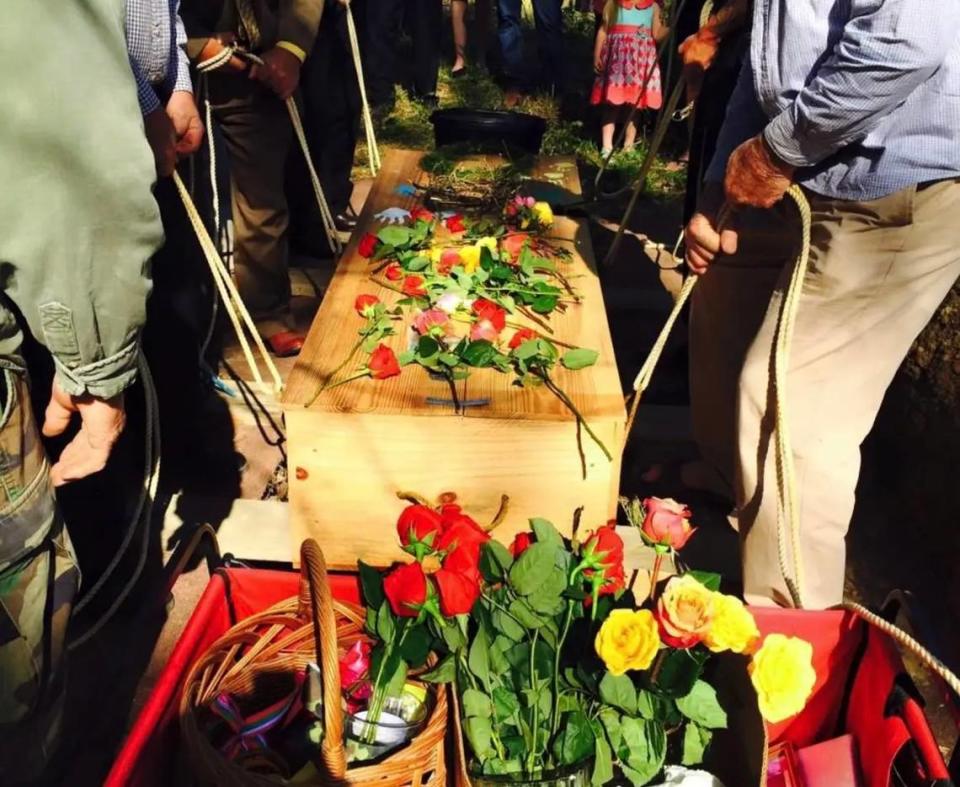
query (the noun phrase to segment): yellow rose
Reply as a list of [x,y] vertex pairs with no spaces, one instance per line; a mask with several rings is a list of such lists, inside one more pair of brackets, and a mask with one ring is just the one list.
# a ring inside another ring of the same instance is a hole
[[478,239],[475,245],[481,249],[485,247],[489,249],[491,253],[496,254],[498,250],[498,242],[497,238],[489,236]]
[[644,670],[649,668],[661,644],[656,620],[649,610],[614,609],[603,623],[595,639],[595,650],[613,675],[619,676],[630,670]]
[[712,624],[714,613],[714,598],[716,594],[690,575],[683,575],[669,580],[658,602],[657,613],[664,635],[663,639],[671,647],[683,649],[691,648],[703,641]]
[[444,248],[440,246],[432,246],[429,250],[429,258],[431,262],[435,265],[439,264],[444,251]]
[[817,676],[812,664],[813,649],[810,643],[802,639],[781,634],[771,634],[764,640],[763,644],[753,657],[749,669],[751,680],[758,696],[759,708],[764,719],[772,724],[783,721],[801,712],[805,706],[813,690]]
[[714,618],[704,640],[707,647],[713,652],[731,651],[740,654],[749,652],[760,636],[755,620],[742,601],[735,597],[717,593],[713,597]]
[[536,217],[539,224],[544,227],[551,227],[554,221],[554,214],[550,205],[547,202],[539,201],[534,204],[532,209]]
[[460,257],[462,261],[465,272],[471,274],[478,268],[480,260],[480,247],[476,245],[463,247],[459,251]]
[[530,225],[530,220],[527,218],[525,218],[520,221],[520,228],[523,229],[528,229]]

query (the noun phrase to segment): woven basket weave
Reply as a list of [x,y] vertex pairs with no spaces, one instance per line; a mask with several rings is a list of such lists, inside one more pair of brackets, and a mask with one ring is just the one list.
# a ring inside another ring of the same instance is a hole
[[343,741],[343,716],[339,670],[339,649],[364,638],[364,611],[355,605],[334,600],[329,589],[325,559],[316,541],[306,540],[301,547],[302,572],[299,595],[241,621],[220,637],[192,667],[185,683],[180,706],[180,733],[192,769],[201,784],[236,787],[275,787],[285,781],[275,774],[254,772],[223,756],[205,736],[200,719],[202,709],[221,692],[228,692],[238,703],[252,707],[263,706],[277,699],[278,686],[285,686],[288,692],[293,679],[312,661],[321,667],[324,705],[324,733],[318,765],[324,785],[375,785],[379,787],[443,787],[446,783],[444,740],[447,723],[447,690],[441,686],[431,715],[424,729],[407,745],[377,764],[348,768]]

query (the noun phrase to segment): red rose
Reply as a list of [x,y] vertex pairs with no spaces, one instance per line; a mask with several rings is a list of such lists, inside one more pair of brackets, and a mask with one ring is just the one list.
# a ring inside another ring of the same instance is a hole
[[451,617],[461,614],[469,614],[481,593],[479,577],[449,569],[446,561],[443,567],[433,575],[438,591],[441,612],[444,616]]
[[415,562],[397,567],[384,578],[383,587],[386,596],[395,615],[402,617],[417,617],[423,605],[427,599],[427,579],[420,564]]
[[403,271],[400,265],[395,262],[391,262],[385,269],[384,273],[386,278],[390,281],[398,281],[404,276]]
[[623,576],[624,545],[622,540],[615,530],[615,525],[611,524],[597,529],[584,543],[582,555],[588,567],[584,575],[592,581],[598,582],[601,589],[609,582]]
[[[469,516],[458,512],[454,514],[442,515],[444,530],[436,545],[437,550],[448,552],[445,562],[454,559],[458,561],[467,561],[475,566],[479,562],[480,546],[490,540],[489,534],[485,531]],[[454,553],[464,552],[454,558]],[[465,565],[460,563],[461,568]]]
[[641,531],[644,538],[648,543],[677,550],[682,549],[695,531],[690,522],[691,512],[686,506],[671,499],[663,499],[652,497],[643,501],[645,516]]
[[529,235],[525,233],[514,233],[504,237],[501,242],[501,247],[506,253],[510,261],[516,261],[524,247],[530,239]]
[[420,313],[413,319],[413,328],[421,335],[426,335],[431,332],[433,328],[444,328],[450,322],[447,313],[439,309],[429,309]]
[[370,372],[370,376],[375,379],[382,380],[401,374],[401,369],[398,360],[392,349],[381,343],[371,354],[367,365]]
[[401,512],[397,524],[397,531],[401,544],[405,548],[416,542],[432,545],[440,533],[443,527],[443,522],[439,513],[424,505],[410,505]]
[[529,532],[521,532],[516,535],[510,547],[511,553],[516,560],[524,552],[535,542],[535,538],[533,534]]
[[515,350],[525,342],[539,338],[539,334],[534,330],[527,328],[521,328],[515,332],[509,343],[510,350]]
[[429,222],[434,220],[434,214],[421,206],[416,206],[410,212],[411,221],[415,222],[419,220]]
[[461,255],[455,250],[449,249],[442,252],[441,258],[437,266],[437,272],[441,275],[449,275],[452,268],[462,263]]
[[424,278],[414,275],[409,275],[404,278],[402,289],[403,293],[411,297],[426,296],[427,293],[423,286],[424,282]]
[[373,233],[366,233],[361,239],[358,245],[358,253],[363,257],[368,259],[374,256],[376,250],[380,243],[379,239]]
[[455,233],[464,232],[466,229],[464,222],[463,216],[456,214],[447,218],[445,222],[446,228],[451,232]]
[[355,309],[360,316],[367,317],[372,313],[373,309],[380,301],[377,296],[370,294],[360,294],[355,301]]
[[489,320],[493,327],[498,333],[505,328],[507,313],[503,308],[492,302],[482,298],[480,298],[473,302],[472,310],[479,320]]

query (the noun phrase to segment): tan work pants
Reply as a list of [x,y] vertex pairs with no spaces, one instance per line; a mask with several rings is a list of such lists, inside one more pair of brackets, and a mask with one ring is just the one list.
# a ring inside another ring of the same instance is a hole
[[[813,214],[810,265],[804,282],[790,354],[787,385],[787,415],[795,463],[804,573],[803,606],[822,609],[842,601],[845,563],[845,538],[854,506],[861,445],[872,426],[886,390],[912,344],[960,275],[960,180],[909,188],[876,201],[854,202],[809,196]],[[739,255],[717,261],[695,291],[691,324],[691,390],[695,433],[705,457],[734,482],[742,549],[745,595],[752,604],[791,603],[778,561],[778,522],[771,365],[774,331],[799,236],[799,220],[793,207],[785,204],[763,215],[751,212]]]

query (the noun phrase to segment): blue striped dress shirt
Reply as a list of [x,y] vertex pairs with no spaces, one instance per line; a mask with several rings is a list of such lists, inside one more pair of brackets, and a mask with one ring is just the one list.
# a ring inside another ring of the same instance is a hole
[[722,181],[728,157],[737,145],[761,132],[775,154],[797,168],[797,182],[824,196],[855,200],[873,200],[915,184],[960,176],[960,0],[755,0],[750,55],[742,69],[706,180]]
[[145,115],[159,108],[172,91],[193,91],[189,70],[189,61],[186,54],[186,33],[179,15],[179,0],[126,0],[125,21],[127,47],[132,69],[136,80],[141,111]]

